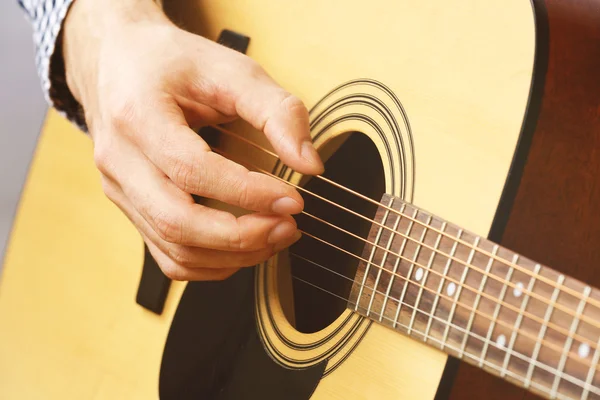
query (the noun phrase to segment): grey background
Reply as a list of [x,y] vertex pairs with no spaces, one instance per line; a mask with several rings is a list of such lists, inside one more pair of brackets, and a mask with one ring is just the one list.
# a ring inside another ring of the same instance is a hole
[[37,140],[47,109],[35,67],[32,28],[16,0],[0,0],[0,7],[0,274],[1,274],[5,248],[22,189]]

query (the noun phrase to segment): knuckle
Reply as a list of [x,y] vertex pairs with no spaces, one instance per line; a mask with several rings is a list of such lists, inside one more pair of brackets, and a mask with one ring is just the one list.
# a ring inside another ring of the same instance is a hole
[[218,70],[223,78],[228,78],[232,77],[243,76],[246,78],[258,78],[265,75],[265,71],[257,61],[245,54],[228,50],[227,55],[220,59],[218,66]]
[[253,78],[258,78],[262,77],[266,75],[266,71],[264,69],[258,62],[251,58],[247,56],[243,56],[243,61],[248,75]]
[[201,181],[202,177],[196,163],[189,162],[186,157],[181,156],[173,157],[170,177],[176,184],[179,188],[185,192],[196,192],[202,185]]
[[[297,97],[282,89],[278,93],[274,98],[274,102],[272,108],[264,110],[263,123],[263,130],[268,130],[269,126],[272,122],[275,115],[284,115],[288,118],[304,121],[308,121],[309,118],[307,109],[303,102]],[[279,137],[280,141],[284,139],[284,134]]]
[[221,70],[225,71],[227,76],[232,75],[236,76],[240,74],[240,72],[246,75],[255,73],[259,73],[262,69],[259,63],[254,59],[244,53],[228,50],[227,55],[223,60],[224,62],[220,64]]
[[213,280],[220,281],[226,280],[238,271],[237,267],[236,269],[224,269],[216,271],[213,276]]
[[193,263],[189,254],[185,249],[181,247],[176,247],[178,248],[170,248],[168,254],[171,259],[177,264],[183,266],[189,266]]
[[235,251],[239,251],[244,250],[245,246],[247,246],[245,242],[245,241],[242,240],[240,235],[232,235],[228,240],[228,248]]
[[93,159],[96,167],[100,172],[104,174],[108,174],[109,170],[111,155],[111,147],[101,142],[94,146]]
[[238,204],[243,208],[251,208],[251,203],[250,205],[251,199],[250,187],[248,184],[247,180],[241,180],[236,186],[237,196],[238,200]]
[[302,101],[298,97],[287,92],[285,92],[280,103],[282,108],[288,113],[293,116],[303,117],[308,116],[308,111],[306,107]]
[[130,100],[119,100],[111,102],[112,105],[109,110],[110,115],[110,119],[113,127],[118,131],[123,131],[127,134],[132,125],[135,118],[135,112],[136,108],[134,102]]
[[179,217],[175,215],[171,215],[164,213],[157,213],[152,219],[155,231],[159,236],[162,239],[167,242],[174,243],[178,243],[182,242],[183,236],[183,220]]
[[209,80],[199,74],[190,77],[189,81],[190,83],[186,89],[189,95],[192,99],[205,100],[209,104],[213,104],[214,98],[216,96],[216,92],[215,85]]
[[182,281],[186,280],[187,274],[185,269],[175,263],[169,262],[163,262],[160,266],[163,273],[170,279],[176,281]]
[[201,77],[192,84],[189,89],[190,95],[193,99],[197,99],[205,104],[222,112],[229,116],[235,116],[235,109],[229,100],[231,97],[231,89],[228,84],[228,80],[214,79],[208,79],[205,77]]
[[116,195],[117,191],[114,185],[105,176],[101,176],[101,187],[103,192],[109,199],[114,200],[114,199]]
[[241,225],[239,220],[232,215],[233,223],[235,226],[234,232],[227,237],[228,248],[239,251],[249,247],[249,243],[247,239],[245,239],[242,233]]

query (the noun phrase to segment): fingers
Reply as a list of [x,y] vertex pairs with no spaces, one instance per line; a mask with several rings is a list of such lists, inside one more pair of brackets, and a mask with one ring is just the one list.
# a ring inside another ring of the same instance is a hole
[[128,200],[117,184],[109,179],[104,179],[104,190],[110,198],[133,223],[138,229],[160,267],[169,278],[176,280],[217,280],[224,279],[230,276],[240,268],[256,265],[265,261],[281,250],[288,247],[298,240],[300,235],[296,235],[264,250],[252,252],[230,252],[183,246],[166,242],[158,236],[136,210]]
[[300,99],[286,91],[271,78],[262,67],[249,57],[219,45],[206,43],[205,38],[197,39],[198,43],[206,46],[206,57],[197,59],[195,74],[197,78],[187,83],[188,92],[198,103],[210,106],[224,115],[237,115],[264,133],[283,162],[298,172],[309,174],[321,174],[324,169],[323,164],[311,141],[309,126],[309,117],[307,109]]
[[253,266],[265,261],[280,251],[290,246],[299,239],[300,233],[282,241],[263,250],[250,252],[233,252],[205,249],[187,246],[183,246],[166,242],[156,236],[152,237],[147,236],[157,247],[175,263],[181,267],[197,269],[198,268],[218,269],[225,268],[236,268]]
[[229,277],[239,270],[239,268],[222,268],[218,269],[198,268],[190,268],[184,267],[176,263],[163,252],[153,243],[145,238],[144,239],[152,255],[166,276],[173,280],[182,281],[204,281],[223,280]]
[[154,164],[161,170],[184,192],[219,200],[248,210],[286,214],[296,214],[302,211],[304,204],[302,197],[292,186],[264,174],[250,171],[241,165],[211,151],[204,141],[186,125],[183,115],[173,108],[178,106],[174,104],[170,110],[157,113],[148,119],[149,130],[146,135],[137,136],[142,149]]
[[158,236],[166,242],[189,246],[218,250],[237,251],[251,251],[262,250],[293,236],[298,231],[294,219],[288,216],[261,213],[244,215],[238,218],[227,212],[206,207],[195,203],[189,194],[183,192],[167,177],[162,173],[130,143],[126,141],[119,141],[118,147],[106,152],[118,154],[107,161],[100,168],[103,173],[119,183],[123,192],[131,203]]

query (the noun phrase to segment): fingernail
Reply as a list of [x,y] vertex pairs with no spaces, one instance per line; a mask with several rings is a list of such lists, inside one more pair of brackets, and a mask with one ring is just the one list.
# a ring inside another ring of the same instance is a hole
[[292,238],[281,242],[275,245],[273,248],[274,253],[277,253],[297,242],[301,237],[302,236],[301,232],[297,231]]
[[297,229],[291,222],[287,221],[283,221],[274,227],[270,233],[268,239],[268,244],[276,244],[282,241],[287,238],[291,237],[297,230]]
[[301,151],[301,155],[304,159],[318,167],[321,170],[325,169],[318,153],[314,147],[312,141],[306,141],[302,143]]
[[277,200],[273,202],[271,208],[274,213],[283,214],[296,214],[302,211],[302,205],[291,197],[285,197]]

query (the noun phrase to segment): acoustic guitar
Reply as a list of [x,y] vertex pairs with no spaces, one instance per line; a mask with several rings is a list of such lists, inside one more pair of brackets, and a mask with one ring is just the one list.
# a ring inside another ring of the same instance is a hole
[[[89,138],[52,110],[48,113],[24,190],[8,246],[0,289],[0,399],[378,399],[505,398],[600,399],[600,278],[594,271],[600,264],[600,5],[593,0],[413,1],[209,1],[165,2],[168,15],[187,29],[248,54],[309,107],[311,134],[327,168],[322,176],[302,176],[281,163],[264,138],[241,121],[199,130],[217,153],[297,187],[307,205],[296,221],[304,236],[297,243],[260,265],[246,267],[222,282],[171,282],[161,273],[134,227],[102,193]],[[197,199],[207,205],[243,213],[207,199]]]

